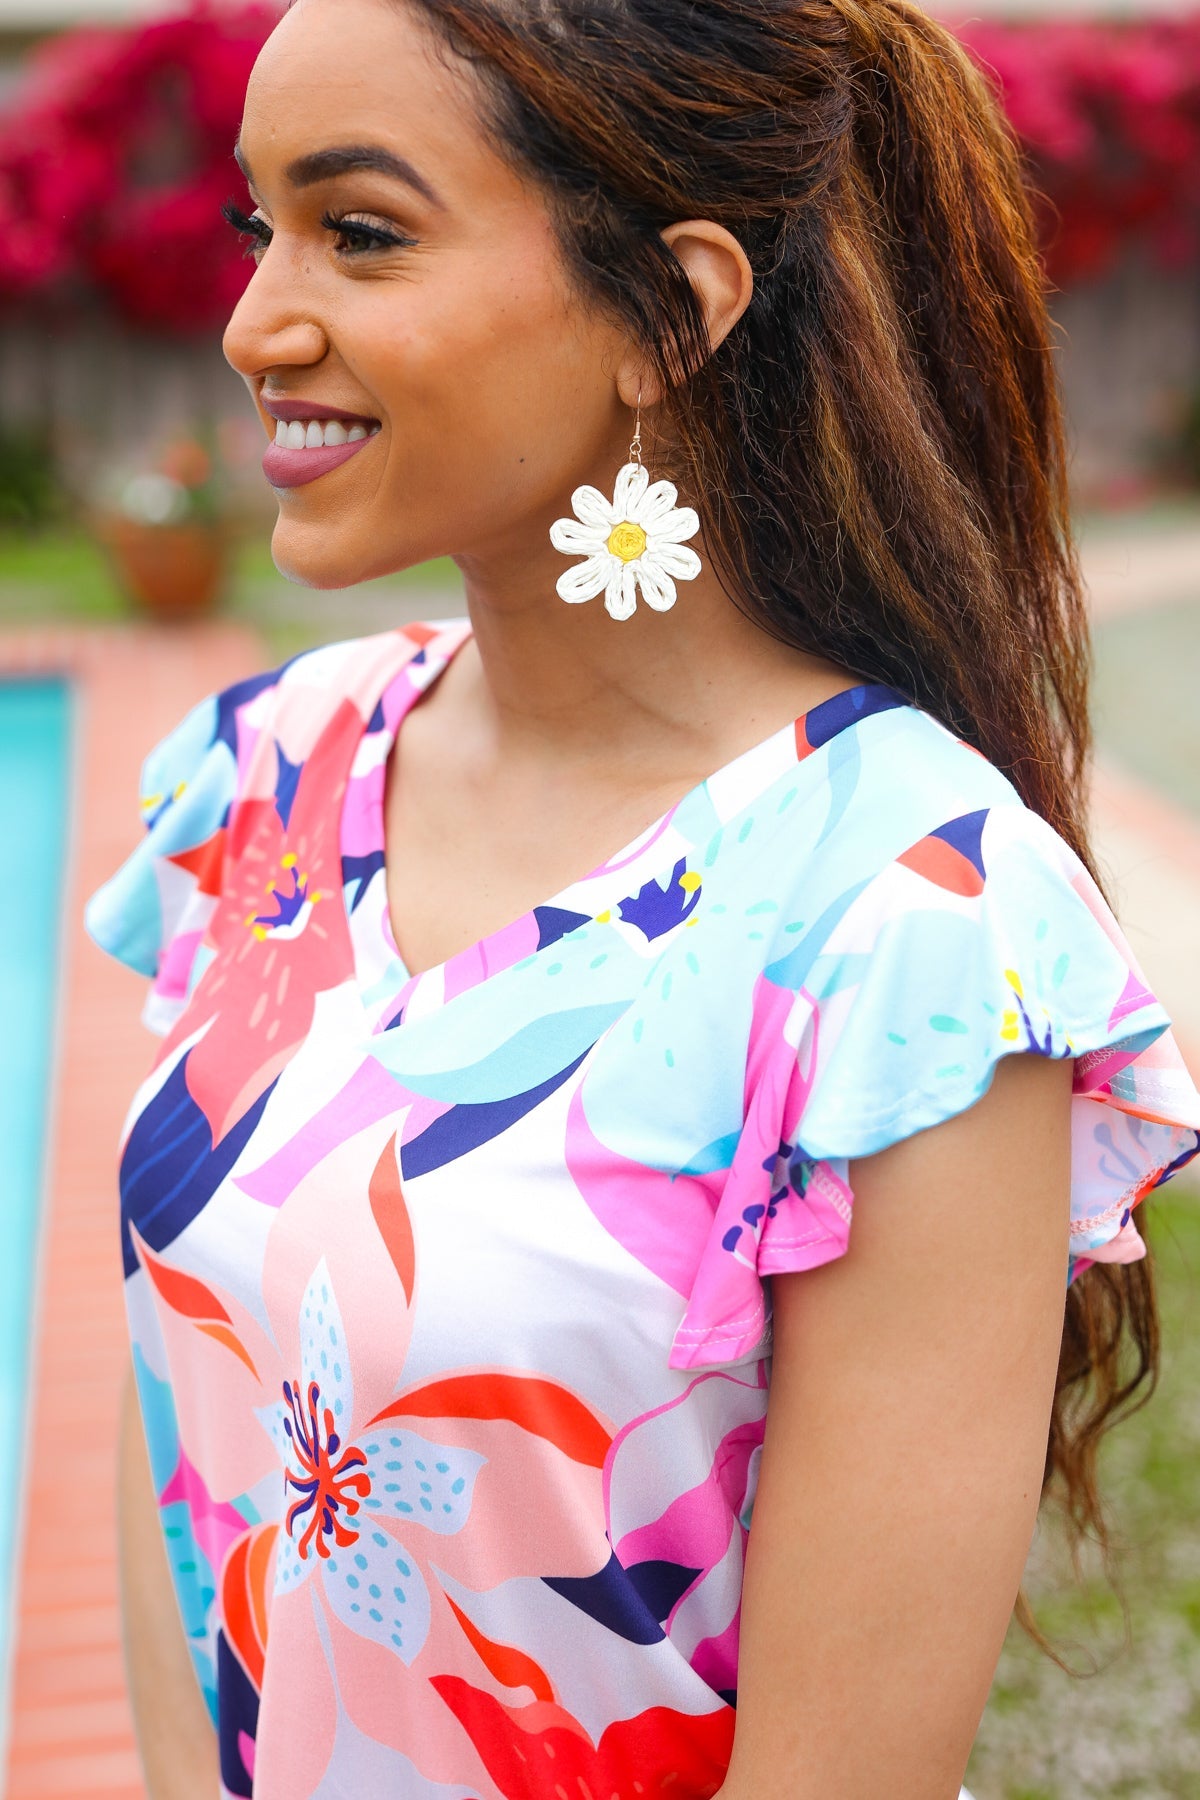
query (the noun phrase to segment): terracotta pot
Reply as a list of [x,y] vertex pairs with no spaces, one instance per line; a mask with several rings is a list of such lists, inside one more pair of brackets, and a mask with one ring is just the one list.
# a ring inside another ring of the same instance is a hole
[[145,524],[119,515],[107,515],[97,521],[97,533],[112,559],[121,586],[132,601],[155,618],[180,621],[201,616],[213,610],[221,598],[229,570],[231,546],[228,530],[219,523],[190,522],[174,525]]

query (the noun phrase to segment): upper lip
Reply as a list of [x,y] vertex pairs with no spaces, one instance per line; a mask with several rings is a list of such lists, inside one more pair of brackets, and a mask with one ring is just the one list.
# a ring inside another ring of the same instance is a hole
[[374,416],[359,414],[322,402],[297,399],[289,400],[268,398],[260,395],[261,404],[266,412],[278,421],[287,423],[299,421],[334,420],[349,424],[371,424],[376,422]]

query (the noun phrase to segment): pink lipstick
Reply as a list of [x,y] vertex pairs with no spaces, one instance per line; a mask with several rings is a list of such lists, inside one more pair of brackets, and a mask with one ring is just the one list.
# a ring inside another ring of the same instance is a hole
[[263,457],[262,468],[269,483],[278,490],[303,485],[335,469],[363,449],[381,430],[379,422],[369,416],[359,415],[321,401],[269,399],[262,396],[263,409],[276,420],[276,436]]

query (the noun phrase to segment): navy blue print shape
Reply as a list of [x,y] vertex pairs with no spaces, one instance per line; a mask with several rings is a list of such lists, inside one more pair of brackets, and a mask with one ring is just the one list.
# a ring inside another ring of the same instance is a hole
[[627,1567],[625,1573],[652,1615],[661,1623],[666,1621],[674,1607],[692,1585],[701,1571],[669,1560],[647,1560]]
[[223,690],[216,696],[217,708],[217,723],[212,742],[224,742],[236,760],[237,756],[237,712],[264,690],[278,682],[285,671],[298,658],[293,658],[273,670],[250,677]]
[[354,913],[363,898],[374,875],[385,866],[385,853],[382,847],[362,855],[342,856],[341,863],[343,887],[357,881],[357,887],[350,905],[350,912]]
[[649,943],[664,935],[686,920],[699,904],[700,892],[698,887],[688,892],[679,883],[686,870],[686,859],[682,858],[676,864],[665,889],[655,880],[650,880],[636,894],[621,901],[617,910],[622,920],[641,930]]
[[253,1790],[252,1778],[243,1763],[238,1734],[244,1732],[253,1743],[256,1736],[259,1710],[259,1698],[252,1684],[232,1650],[222,1630],[217,1637],[217,1672],[219,1703],[219,1756],[221,1781],[225,1789],[239,1800],[252,1800]]
[[154,1251],[162,1252],[197,1217],[230,1170],[258,1124],[275,1084],[274,1082],[214,1148],[209,1122],[187,1089],[186,1072],[190,1049],[133,1125],[119,1168],[122,1252],[126,1278],[135,1273],[139,1265],[130,1232],[131,1225]]
[[583,1612],[631,1643],[647,1645],[661,1641],[666,1636],[659,1622],[614,1553],[598,1573],[590,1577],[574,1578],[542,1577],[545,1584]]
[[290,816],[303,767],[303,762],[292,763],[286,756],[276,739],[277,769],[275,787],[275,805],[284,830],[288,828]]
[[569,932],[591,922],[590,916],[546,905],[534,907],[533,916],[538,926],[539,934],[538,950],[543,949],[558,941]]
[[983,809],[955,818],[928,834],[945,842],[965,857],[972,865],[981,878],[986,880],[986,870],[983,859],[981,842],[983,827],[989,815],[989,809]]
[[850,689],[823,702],[804,717],[804,737],[812,748],[820,748],[852,724],[865,717],[908,705],[908,701],[888,687],[876,684],[867,684]]
[[450,1162],[496,1137],[532,1110],[566,1081],[579,1067],[589,1051],[584,1052],[564,1069],[556,1072],[543,1083],[523,1093],[495,1101],[458,1104],[438,1118],[412,1141],[401,1145],[400,1158],[402,1179],[408,1180]]

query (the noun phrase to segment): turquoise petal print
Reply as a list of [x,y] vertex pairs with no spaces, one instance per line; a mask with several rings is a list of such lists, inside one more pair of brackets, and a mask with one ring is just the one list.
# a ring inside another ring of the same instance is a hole
[[[576,1008],[534,1019],[476,1063],[460,1067],[422,1067],[420,1057],[413,1054],[416,1034],[384,1033],[369,1042],[370,1053],[411,1092],[450,1103],[495,1101],[532,1089],[581,1056],[628,1008],[624,1002]],[[462,1044],[461,1035],[450,1041]]]

